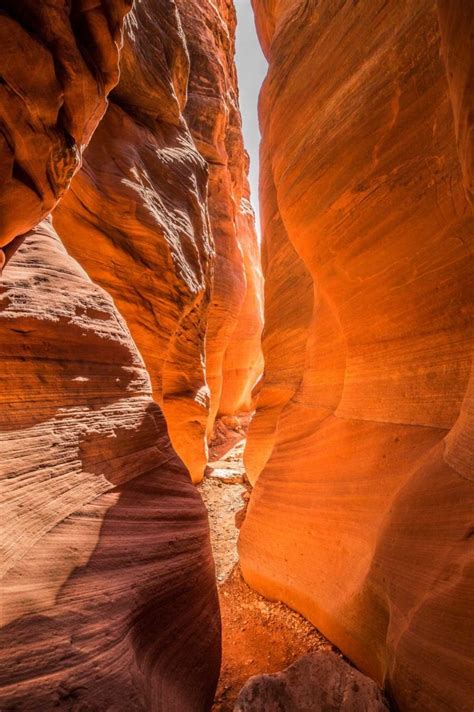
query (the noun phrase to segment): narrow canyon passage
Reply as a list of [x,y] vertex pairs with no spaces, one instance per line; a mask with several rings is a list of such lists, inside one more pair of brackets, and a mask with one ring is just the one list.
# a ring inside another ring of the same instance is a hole
[[209,512],[212,548],[215,562],[222,621],[222,668],[213,708],[213,712],[232,712],[239,692],[249,678],[255,675],[280,671],[308,652],[318,650],[332,650],[331,644],[304,618],[280,602],[269,601],[248,587],[242,576],[238,562],[237,540],[240,526],[245,516],[245,509],[250,497],[251,488],[246,477],[243,462],[243,452],[246,441],[242,439],[224,455],[218,459],[210,446],[210,466],[204,480],[198,487]]
[[[454,0],[231,0],[0,0],[0,712],[395,712],[472,712],[474,696],[474,5]],[[248,122],[260,83],[259,124]]]

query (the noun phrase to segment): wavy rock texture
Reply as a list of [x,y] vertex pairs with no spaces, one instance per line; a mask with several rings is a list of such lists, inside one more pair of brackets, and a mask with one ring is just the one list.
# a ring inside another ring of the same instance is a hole
[[236,18],[233,2],[222,0],[200,3],[177,0],[190,55],[190,77],[185,115],[197,146],[209,165],[209,215],[215,250],[214,272],[211,302],[207,321],[206,372],[211,398],[207,433],[211,436],[216,415],[233,415],[252,410],[252,389],[262,371],[260,336],[262,328],[262,278],[253,211],[249,202],[248,159],[243,143],[236,71],[234,63]]
[[200,498],[170,444],[161,410],[152,399],[149,379],[129,333],[108,295],[95,285],[65,251],[49,222],[44,221],[25,241],[4,272],[0,301],[1,406],[0,417],[2,556],[2,599],[0,639],[0,707],[5,710],[155,710],[182,712],[208,709],[214,693],[219,663],[219,618],[206,514]]
[[154,396],[163,408],[173,445],[189,469],[194,480],[202,478],[207,456],[205,435],[209,406],[209,396],[204,374],[204,339],[211,282],[210,261],[212,253],[207,214],[207,166],[195,147],[181,112],[185,104],[189,61],[176,5],[169,0],[145,0],[136,4],[127,19],[119,85],[113,92],[108,110],[85,154],[83,167],[54,215],[55,225],[68,248],[94,280],[107,290],[125,318],[150,374]]
[[[0,293],[0,353],[3,365],[0,428],[3,534],[0,707],[7,709],[117,709],[197,712],[211,705],[219,664],[219,617],[205,511],[167,434],[195,480],[201,478],[207,458],[206,433],[218,411],[232,415],[252,408],[251,390],[261,370],[261,278],[253,215],[248,199],[247,158],[243,148],[233,59],[235,16],[231,2],[180,7],[188,35],[184,34],[177,5],[173,0],[137,1],[122,25],[130,4],[126,1],[26,3],[5,2],[0,21],[8,57],[21,56],[22,62],[5,62],[2,132],[6,157],[0,207],[5,206],[2,240],[8,260]],[[205,339],[211,290],[213,295],[207,348]],[[205,376],[206,358],[210,369],[212,405]],[[54,206],[53,220],[34,225]]]
[[[80,0],[39,3],[34,0],[3,0],[1,4],[0,28],[0,180],[2,188],[0,194],[0,249],[34,226],[48,214],[68,187],[73,174],[80,166],[82,152],[106,108],[106,96],[118,80],[118,65],[122,36],[123,19],[131,4],[130,0],[107,0],[92,3]],[[0,250],[0,269],[5,260],[5,254]]]
[[[112,94],[110,107],[86,153],[83,167],[55,214],[55,225],[70,250],[93,278],[111,294],[129,326],[151,376],[154,395],[163,407],[173,444],[190,471],[194,481],[201,480],[207,459],[206,430],[210,433],[219,404],[223,377],[227,380],[222,412],[233,414],[251,408],[251,390],[261,370],[260,330],[262,317],[260,304],[261,278],[252,211],[248,202],[247,159],[243,147],[233,59],[234,11],[228,2],[216,8],[213,3],[175,3],[170,0],[147,0],[136,5],[127,19],[120,82]],[[183,117],[184,107],[197,147]],[[208,316],[211,289],[214,296]],[[209,396],[206,379],[211,391],[211,416]],[[207,328],[207,348],[203,344]]]
[[282,599],[307,616],[362,669],[384,685],[401,710],[423,712],[470,711],[474,696],[473,599],[473,383],[471,375],[473,346],[472,253],[474,222],[469,203],[472,199],[473,12],[469,4],[440,1],[325,3],[305,1],[253,0],[261,39],[271,65],[260,102],[263,133],[261,199],[264,224],[264,269],[266,276],[265,377],[260,390],[257,414],[250,431],[247,464],[255,486],[240,540],[242,569],[248,582],[266,596]]

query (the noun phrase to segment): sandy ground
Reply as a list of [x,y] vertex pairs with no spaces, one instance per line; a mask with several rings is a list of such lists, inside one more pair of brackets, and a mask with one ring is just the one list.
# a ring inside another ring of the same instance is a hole
[[306,653],[315,649],[331,649],[331,645],[309,622],[280,602],[272,602],[262,597],[247,586],[242,578],[238,564],[236,514],[238,522],[242,520],[246,503],[249,497],[250,487],[246,481],[242,458],[245,441],[241,441],[225,455],[219,454],[219,460],[211,461],[208,473],[199,489],[208,508],[221,607],[223,640],[223,658],[221,676],[213,708],[214,712],[232,712],[235,700],[244,683],[253,675],[275,672],[281,670]]

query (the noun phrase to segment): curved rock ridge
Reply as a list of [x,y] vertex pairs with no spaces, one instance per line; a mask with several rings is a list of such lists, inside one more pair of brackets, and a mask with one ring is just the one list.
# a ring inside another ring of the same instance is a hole
[[[0,249],[34,226],[49,213],[68,187],[72,176],[81,164],[81,154],[106,109],[108,92],[118,81],[118,66],[124,16],[130,8],[132,0],[106,0],[92,3],[80,0],[39,3],[34,0],[2,0],[0,19],[0,179],[2,187],[0,195]],[[0,269],[5,260],[5,254],[0,250]]]
[[253,409],[252,390],[262,370],[260,338],[262,327],[262,278],[254,215],[249,201],[248,158],[243,142],[236,70],[234,62],[235,46],[236,15],[233,3],[228,0],[201,3],[177,0],[190,57],[188,99],[184,113],[197,147],[209,166],[208,208],[215,252],[211,300],[207,322],[206,347],[206,374],[211,398],[207,434],[211,437],[216,415],[233,415]]
[[247,581],[264,595],[284,601],[304,614],[360,668],[386,687],[397,708],[409,712],[470,712],[474,698],[473,539],[473,314],[472,112],[474,11],[468,3],[434,1],[326,3],[298,0],[253,0],[261,41],[270,62],[259,111],[263,130],[261,191],[265,288],[264,376],[259,392],[256,416],[250,429],[245,463],[255,485],[240,539],[241,565]]
[[161,410],[152,399],[149,378],[129,332],[107,293],[93,284],[80,266],[67,254],[48,220],[42,222],[25,240],[4,272],[0,298],[0,352],[2,365],[0,397],[1,507],[2,534],[1,549],[0,707],[5,710],[149,710],[183,712],[209,709],[218,675],[220,640],[218,607],[206,514],[202,501],[171,446]]
[[84,156],[84,165],[54,215],[55,226],[68,248],[95,281],[108,291],[125,319],[149,372],[155,398],[163,408],[173,444],[196,482],[202,477],[207,458],[205,435],[209,406],[209,395],[205,377],[204,342],[211,281],[212,248],[209,231],[207,208],[207,166],[195,147],[181,112],[186,100],[189,59],[177,9],[171,0],[145,0],[135,5],[126,22],[120,82],[112,94],[109,108]]
[[[127,19],[119,85],[112,93],[110,106],[84,157],[84,166],[53,216],[55,225],[66,245],[93,278],[110,293],[125,318],[150,373],[154,395],[163,408],[173,444],[196,482],[202,478],[207,458],[206,431],[210,433],[219,404],[224,368],[226,381],[225,413],[251,409],[250,392],[261,370],[260,344],[261,316],[260,300],[261,278],[253,217],[248,201],[247,164],[242,140],[233,57],[234,13],[229,2],[218,7],[211,3],[176,3],[171,0],[145,0],[135,6]],[[211,417],[208,382],[212,394]],[[211,290],[214,298],[208,314]],[[192,137],[186,119],[191,123]]]
[[[237,235],[243,258],[243,268],[246,286],[243,299],[236,323],[225,350],[222,369],[222,385],[217,414],[223,417],[253,412],[255,408],[254,390],[258,383],[263,371],[263,356],[261,346],[261,337],[263,326],[263,279],[260,249],[255,230],[255,215],[249,199],[251,194],[245,189],[246,197],[241,198],[236,224]],[[211,409],[211,423],[214,423]]]

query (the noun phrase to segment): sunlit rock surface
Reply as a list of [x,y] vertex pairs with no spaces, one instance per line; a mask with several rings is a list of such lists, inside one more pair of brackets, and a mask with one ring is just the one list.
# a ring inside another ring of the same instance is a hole
[[49,222],[45,221],[27,237],[4,271],[0,299],[0,353],[2,362],[0,395],[1,551],[0,706],[2,710],[151,710],[181,712],[209,709],[217,679],[219,659],[219,618],[205,509],[184,468],[171,447],[161,410],[151,397],[150,380],[127,328],[109,296],[93,283],[63,247]]
[[209,164],[208,208],[215,252],[212,293],[207,325],[206,348],[206,374],[211,396],[210,416],[207,431],[211,435],[216,415],[233,415],[252,410],[251,392],[262,370],[260,338],[262,326],[262,279],[254,216],[249,200],[248,159],[243,143],[236,71],[234,62],[236,19],[233,3],[228,0],[201,3],[177,0],[190,57],[190,75],[185,116],[199,151]]
[[[56,1],[44,3],[33,0],[3,0],[1,4],[0,27],[0,248],[35,225],[48,214],[68,187],[73,174],[80,166],[82,152],[106,108],[106,96],[118,80],[118,66],[124,16],[131,6],[130,0],[108,0],[98,3]],[[0,268],[6,258],[0,249]]]
[[265,376],[259,392],[258,411],[250,429],[246,465],[255,486],[241,536],[242,568],[247,581],[265,595],[283,600],[306,615],[364,671],[383,684],[401,710],[412,712],[470,712],[474,695],[474,624],[473,513],[474,509],[472,352],[473,348],[472,250],[474,229],[472,194],[473,11],[469,3],[435,1],[329,3],[253,0],[260,36],[270,64],[260,106],[263,132],[261,197],[264,226],[264,269],[266,276]]
[[242,140],[233,55],[235,24],[234,12],[228,3],[175,3],[168,0],[147,0],[135,5],[127,19],[119,85],[112,94],[110,106],[85,155],[84,165],[54,216],[55,225],[73,255],[111,295],[125,319],[142,354],[151,377],[154,396],[162,405],[174,446],[197,482],[202,477],[207,458],[206,433],[210,432],[222,396],[223,412],[232,414],[251,409],[251,391],[261,371],[261,277],[253,217],[248,199],[247,160]]
[[[6,181],[0,185],[2,259],[7,258],[0,291],[0,352],[3,366],[0,420],[1,544],[0,707],[7,710],[151,710],[161,712],[197,712],[210,708],[217,678],[220,653],[220,625],[205,509],[189,478],[200,480],[207,458],[206,439],[217,411],[230,416],[252,408],[252,389],[261,371],[261,278],[253,214],[248,199],[247,158],[243,148],[233,60],[235,17],[231,3],[177,4],[172,0],[143,0],[139,2],[64,3],[3,3],[0,25],[9,59],[0,86],[6,93],[2,107]],[[208,81],[212,85],[210,114],[198,97]],[[200,75],[202,58],[207,52],[206,78]],[[206,358],[209,365],[212,402],[206,379]],[[198,114],[211,124],[199,129]],[[52,218],[37,222],[54,207]],[[198,34],[210,22],[210,34]]]
[[207,165],[196,149],[182,114],[186,99],[189,59],[177,9],[171,0],[145,0],[136,4],[126,21],[120,83],[112,94],[109,108],[84,156],[84,166],[54,215],[55,225],[70,251],[93,278],[111,294],[120,312],[125,318],[150,374],[154,396],[162,406],[174,446],[196,481],[202,477],[207,457],[205,435],[209,406],[209,394],[205,379],[204,340],[211,283],[210,260],[212,252],[207,213]]

